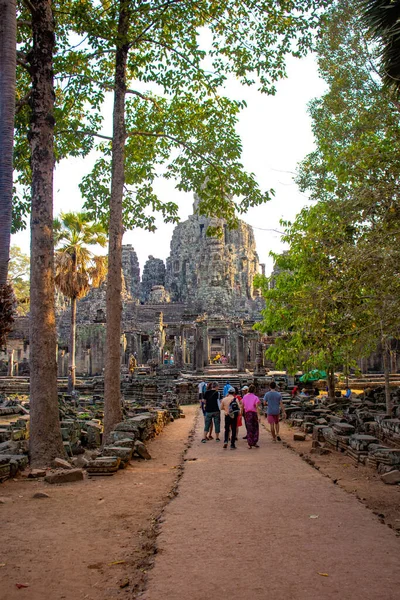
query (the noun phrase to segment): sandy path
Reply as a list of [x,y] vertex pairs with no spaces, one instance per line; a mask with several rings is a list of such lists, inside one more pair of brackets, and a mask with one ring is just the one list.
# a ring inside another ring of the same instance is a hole
[[179,494],[167,507],[158,542],[159,550],[144,598],[148,600],[202,600],[206,597],[237,600],[245,598],[283,600],[319,599],[324,600],[397,600],[400,596],[400,572],[398,568],[400,540],[367,509],[352,497],[280,444],[273,444],[268,433],[261,428],[260,449],[249,450],[241,439],[237,451],[225,450],[215,442],[200,444],[201,424],[200,420],[194,443],[187,456],[185,471],[180,483]]
[[[148,445],[153,457],[152,461],[134,461],[128,468],[112,477],[98,477],[79,482],[57,486],[31,480],[8,481],[0,486],[0,495],[6,502],[0,506],[0,566],[0,586],[0,600],[110,600],[114,598],[131,598],[136,585],[143,580],[148,549],[152,542],[145,531],[152,527],[152,521],[169,499],[168,495],[177,477],[177,469],[198,407],[185,407],[186,419],[180,419],[167,426],[163,433]],[[33,499],[33,494],[40,491],[47,493],[51,498]],[[27,588],[17,589],[16,583],[28,584]],[[128,582],[122,590],[120,585]]]

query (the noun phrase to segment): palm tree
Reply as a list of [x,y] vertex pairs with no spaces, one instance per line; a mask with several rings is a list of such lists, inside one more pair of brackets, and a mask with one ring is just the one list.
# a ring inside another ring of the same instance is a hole
[[382,62],[384,72],[383,79],[386,85],[395,89],[400,92],[400,0],[357,0],[356,5],[359,11],[362,21],[374,39],[378,41],[380,45]]
[[99,245],[104,248],[107,243],[106,233],[102,225],[91,222],[85,213],[61,213],[60,218],[54,221],[55,246],[60,246],[55,252],[55,284],[62,294],[69,298],[71,302],[71,326],[70,337],[68,391],[73,392],[75,385],[75,360],[76,338],[76,316],[77,300],[87,295],[91,287],[97,287],[105,280],[106,272],[106,256],[95,256],[87,246]]

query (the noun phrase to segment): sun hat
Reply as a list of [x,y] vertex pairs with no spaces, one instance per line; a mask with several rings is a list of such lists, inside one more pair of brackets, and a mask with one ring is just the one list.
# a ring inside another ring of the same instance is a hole
[[250,387],[246,385],[241,388],[242,391],[250,389],[248,388]]

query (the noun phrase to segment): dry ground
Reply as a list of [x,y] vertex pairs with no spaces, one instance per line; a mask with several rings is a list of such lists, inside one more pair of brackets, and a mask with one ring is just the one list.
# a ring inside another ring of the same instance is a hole
[[305,442],[293,441],[293,432],[301,432],[296,428],[292,428],[283,423],[281,427],[282,439],[293,450],[304,459],[311,462],[320,472],[334,481],[337,485],[353,495],[375,513],[381,520],[400,534],[400,486],[396,485],[392,486],[384,484],[376,471],[361,464],[357,466],[344,454],[334,451],[330,454],[326,455],[310,454],[312,440],[309,434]]
[[[133,592],[140,589],[146,577],[146,573],[153,548],[157,519],[170,496],[178,476],[182,458],[198,407],[185,407],[186,417],[168,425],[162,434],[148,445],[152,457],[151,461],[133,461],[129,467],[112,477],[99,477],[60,486],[20,478],[0,485],[0,497],[6,502],[0,505],[0,600],[110,600],[114,598],[132,598]],[[35,492],[46,492],[50,498],[32,499]],[[16,584],[25,584],[30,587],[18,588]]]
[[143,599],[148,600],[203,600],[208,597],[224,600],[398,600],[400,585],[398,562],[400,539],[356,499],[302,460],[281,443],[273,443],[269,433],[262,427],[259,449],[248,449],[246,443],[240,439],[237,450],[224,449],[215,442],[200,443],[200,422],[188,456],[178,495],[165,509],[157,544],[158,550]]

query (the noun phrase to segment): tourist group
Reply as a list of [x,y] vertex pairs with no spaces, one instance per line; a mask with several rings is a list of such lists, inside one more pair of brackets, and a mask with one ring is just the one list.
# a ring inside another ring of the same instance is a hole
[[246,428],[246,434],[243,438],[247,443],[249,449],[258,448],[259,432],[259,423],[264,410],[271,429],[272,438],[274,442],[282,440],[279,436],[279,419],[282,410],[282,417],[286,418],[285,410],[283,405],[281,393],[276,390],[276,384],[273,380],[270,384],[270,390],[264,396],[262,401],[255,393],[255,385],[244,386],[239,394],[238,388],[231,386],[228,381],[224,387],[222,396],[217,382],[211,383],[200,382],[198,388],[200,405],[204,415],[204,431],[202,443],[215,439],[212,434],[214,429],[216,442],[220,442],[221,413],[224,419],[224,440],[223,449],[227,448],[230,440],[230,448],[235,450],[240,426],[244,423]]

